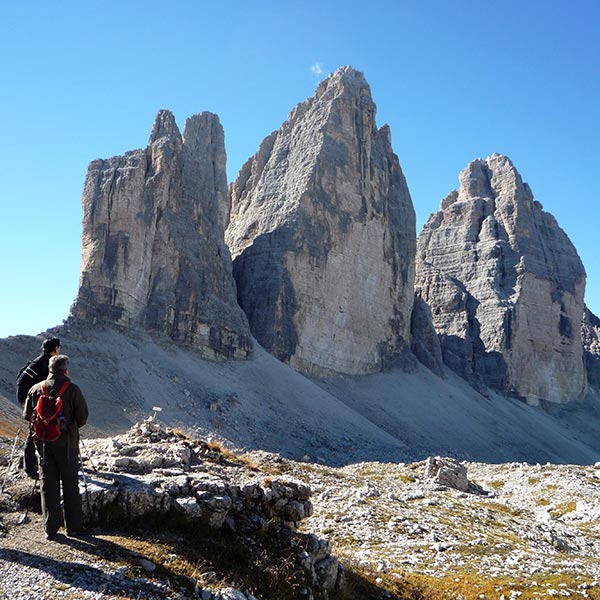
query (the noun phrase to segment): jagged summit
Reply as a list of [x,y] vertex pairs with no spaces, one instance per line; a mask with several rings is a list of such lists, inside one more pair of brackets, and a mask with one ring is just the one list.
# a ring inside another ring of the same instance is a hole
[[71,310],[71,321],[75,323],[107,323],[129,328],[161,332],[176,341],[199,351],[207,357],[246,357],[252,348],[246,318],[237,304],[229,252],[222,238],[229,206],[223,131],[217,115],[205,112],[187,120],[183,139],[171,111],[162,110],[157,115],[146,149],[133,151],[110,159],[93,161],[89,167],[83,191],[83,242],[79,292]]
[[435,327],[440,337],[445,362],[462,375],[479,378],[489,385],[535,402],[546,400],[560,403],[580,398],[587,390],[579,327],[583,313],[585,271],[573,245],[551,215],[544,212],[508,157],[494,153],[484,161],[480,159],[472,161],[460,174],[460,189],[449,194],[441,203],[441,210],[430,217],[418,238],[416,287],[419,294],[431,307]]
[[412,283],[414,275],[415,217],[410,195],[397,158],[391,147],[389,128],[378,129],[375,120],[376,108],[363,74],[345,66],[320,83],[313,97],[295,107],[281,129],[264,139],[256,155],[245,164],[232,188],[232,211],[226,239],[234,258],[234,274],[238,288],[238,299],[250,321],[252,332],[261,344],[280,359],[305,372],[367,373],[380,370],[405,353],[410,335],[410,316],[413,302]]
[[320,83],[317,88],[314,97],[319,98],[326,90],[330,90],[334,88],[338,90],[344,90],[348,93],[359,95],[363,95],[371,97],[371,92],[370,87],[365,77],[363,72],[357,70],[350,66],[344,66],[339,68]]
[[154,122],[148,142],[149,147],[150,146],[162,138],[173,139],[177,139],[181,142],[181,136],[180,131],[176,123],[173,113],[169,110],[163,109],[158,112]]

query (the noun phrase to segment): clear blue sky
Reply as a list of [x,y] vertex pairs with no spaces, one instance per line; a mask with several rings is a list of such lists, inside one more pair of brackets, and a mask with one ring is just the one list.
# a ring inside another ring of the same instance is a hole
[[2,167],[0,237],[2,301],[0,313],[0,336],[37,333],[64,320],[77,293],[81,236],[81,193],[88,162],[145,146],[157,110],[171,108],[181,129],[187,116],[207,110],[218,114],[225,129],[229,180],[234,180],[242,163],[255,152],[264,136],[279,127],[296,104],[312,95],[319,80],[342,65],[351,65],[365,73],[378,109],[377,124],[390,124],[393,144],[409,184],[420,228],[430,213],[438,209],[440,199],[457,186],[459,172],[470,160],[497,152],[508,155],[545,209],[553,214],[577,248],[588,273],[586,300],[595,314],[600,314],[598,175],[600,171],[600,1],[506,0],[498,4],[472,0],[340,2],[237,2],[90,0],[74,2],[3,2],[0,8],[0,42],[2,139],[0,154]]

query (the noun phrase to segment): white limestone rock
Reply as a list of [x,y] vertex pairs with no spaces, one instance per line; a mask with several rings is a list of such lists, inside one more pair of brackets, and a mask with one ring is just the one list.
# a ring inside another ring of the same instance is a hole
[[425,478],[433,480],[435,484],[446,486],[464,492],[469,491],[469,484],[466,467],[457,460],[447,457],[429,457],[426,463]]
[[415,217],[410,194],[397,157],[392,150],[388,126],[377,129],[375,121],[376,107],[363,74],[345,66],[320,83],[314,96],[296,107],[282,127],[264,140],[257,153],[242,168],[232,188],[232,212],[225,238],[232,252],[239,301],[247,316],[254,336],[268,351],[297,369],[309,374],[336,373],[359,374],[379,371],[406,359],[409,348],[414,275]]
[[127,328],[140,328],[166,334],[175,341],[199,351],[208,358],[246,358],[252,348],[247,321],[237,302],[230,255],[223,238],[229,207],[223,130],[216,114],[204,113],[188,118],[182,137],[171,112],[163,110],[158,113],[147,148],[104,160],[94,160],[89,167],[83,191],[83,241],[79,292],[71,310],[71,321],[75,324],[106,323]]
[[442,201],[441,210],[431,216],[418,237],[416,292],[431,307],[434,326],[440,337],[444,362],[459,373],[536,404],[543,400],[560,403],[576,400],[587,392],[587,384],[579,326],[584,306],[585,270],[573,245],[552,216],[544,211],[507,157],[495,154],[484,160],[474,160],[460,175],[460,188]]

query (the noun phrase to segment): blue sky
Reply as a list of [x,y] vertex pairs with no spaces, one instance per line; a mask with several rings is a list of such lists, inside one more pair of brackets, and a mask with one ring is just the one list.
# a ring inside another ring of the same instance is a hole
[[85,1],[2,3],[0,41],[2,140],[0,151],[3,178],[0,188],[0,278],[3,290],[0,317],[0,336],[37,333],[63,321],[77,292],[81,237],[81,193],[88,162],[145,146],[158,109],[172,109],[181,129],[187,116],[207,110],[218,114],[225,129],[229,180],[234,180],[242,163],[256,151],[262,139],[279,126],[297,103],[312,95],[318,82],[338,67],[349,64],[365,73],[378,109],[377,124],[390,124],[393,145],[408,181],[420,228],[430,213],[438,209],[441,198],[458,185],[458,174],[470,160],[497,152],[508,155],[545,209],[553,214],[577,248],[588,273],[587,304],[600,315],[600,283],[597,180],[600,162],[600,3],[596,1],[431,1],[315,2],[239,2],[89,0]]

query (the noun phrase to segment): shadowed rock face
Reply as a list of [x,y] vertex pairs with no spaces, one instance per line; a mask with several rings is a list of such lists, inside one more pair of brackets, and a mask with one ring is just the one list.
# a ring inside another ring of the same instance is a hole
[[375,117],[376,108],[363,74],[345,66],[319,85],[314,96],[296,107],[280,130],[265,138],[256,154],[242,168],[232,188],[232,211],[226,239],[234,258],[234,274],[238,288],[238,298],[257,340],[274,355],[301,371],[312,374],[335,372],[354,374],[374,372],[398,362],[405,354],[410,340],[410,322],[413,294],[415,239],[415,217],[410,195],[396,155],[392,152],[389,128],[376,129]]
[[439,335],[445,363],[461,375],[478,379],[491,386],[524,398],[533,403],[544,400],[560,403],[576,399],[586,392],[587,386],[579,327],[584,305],[585,271],[574,247],[551,215],[544,212],[508,158],[495,153],[485,161],[476,159],[460,174],[460,188],[442,201],[441,210],[430,217],[418,238],[416,291],[431,307],[434,326]]
[[595,315],[586,307],[585,308],[581,330],[584,349],[584,357],[589,383],[600,388],[600,319]]
[[444,377],[442,352],[439,338],[433,324],[430,308],[424,300],[416,294],[415,297],[411,319],[411,349],[415,357],[424,365],[440,377]]
[[74,321],[111,323],[128,328],[141,328],[165,333],[175,341],[198,350],[209,358],[230,357],[246,358],[251,349],[251,340],[246,318],[237,304],[230,255],[223,238],[229,207],[223,130],[216,115],[204,113],[188,118],[182,137],[170,111],[160,111],[157,117],[146,149],[129,152],[122,156],[93,161],[89,166],[83,193],[83,242],[79,294],[70,312]]

